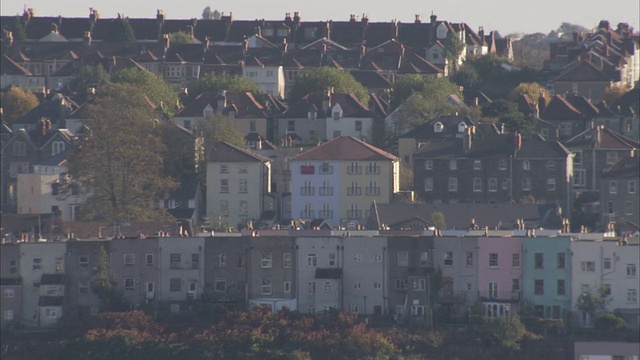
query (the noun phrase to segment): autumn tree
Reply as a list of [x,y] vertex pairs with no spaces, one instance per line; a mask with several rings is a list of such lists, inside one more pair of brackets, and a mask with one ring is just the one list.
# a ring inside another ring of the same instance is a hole
[[161,141],[151,131],[155,125],[156,116],[137,87],[131,85],[119,84],[110,84],[102,88],[94,102],[88,105],[86,113],[88,118],[86,124],[91,130],[91,134],[81,145],[79,151],[70,158],[70,173],[79,184],[91,191],[88,199],[82,208],[82,216],[86,219],[105,219],[110,221],[135,220],[147,220],[160,218],[164,214],[150,207],[158,193],[169,190],[175,186],[174,182],[162,175],[163,162],[160,153],[164,147]]
[[111,81],[118,84],[128,84],[134,86],[139,93],[146,96],[156,105],[162,108],[163,112],[169,116],[174,114],[179,103],[178,93],[178,89],[168,83],[160,77],[148,71],[135,68],[127,68],[119,71],[112,75]]
[[355,95],[363,104],[367,104],[370,96],[366,88],[359,83],[355,79],[350,73],[333,68],[321,67],[304,72],[297,77],[292,87],[289,100],[291,104],[298,102],[305,96],[311,93],[323,92],[332,88],[334,93],[349,93]]
[[119,311],[126,311],[129,305],[124,297],[124,292],[116,286],[118,285],[111,276],[109,268],[109,258],[106,250],[103,245],[98,252],[98,264],[94,271],[90,280],[91,291],[100,299],[100,312]]
[[208,73],[197,80],[192,82],[188,86],[188,95],[184,102],[187,103],[192,100],[200,94],[204,92],[217,92],[222,90],[236,92],[251,92],[259,102],[263,102],[264,98],[264,94],[263,93],[256,84],[238,75],[233,75],[225,73],[220,74],[212,73]]
[[38,98],[31,92],[20,87],[12,87],[7,91],[0,94],[0,106],[3,112],[3,120],[9,124],[13,123],[17,119],[24,115],[32,109],[39,105]]
[[609,106],[612,104],[621,97],[626,94],[629,90],[623,87],[619,86],[614,86],[609,88],[605,89],[604,93],[604,97],[603,99],[606,105]]
[[550,100],[550,94],[544,87],[537,83],[521,83],[512,90],[509,94],[508,100],[514,102],[522,95],[527,95],[537,106],[541,95],[545,100],[547,104]]
[[601,315],[606,313],[606,306],[610,301],[607,287],[601,286],[596,288],[583,291],[581,293],[578,297],[576,304],[577,309],[587,315],[592,321]]

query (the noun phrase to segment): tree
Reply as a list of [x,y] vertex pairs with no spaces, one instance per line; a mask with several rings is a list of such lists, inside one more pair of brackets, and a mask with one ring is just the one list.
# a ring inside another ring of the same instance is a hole
[[482,112],[484,117],[496,119],[501,123],[506,125],[507,129],[510,131],[517,131],[521,133],[527,133],[531,134],[535,132],[534,120],[525,117],[518,109],[517,104],[501,99],[500,99],[490,104],[485,105]]
[[401,77],[393,84],[391,92],[391,108],[395,109],[414,94],[421,93],[433,98],[440,102],[446,102],[448,95],[456,95],[462,99],[462,94],[458,86],[445,78],[441,78],[427,77],[419,75],[407,75]]
[[578,297],[576,308],[580,311],[588,315],[589,319],[595,319],[602,314],[606,313],[606,307],[610,300],[608,298],[608,288],[601,286],[587,291],[583,291]]
[[448,64],[449,70],[454,73],[456,72],[458,66],[458,62],[460,55],[465,49],[465,44],[458,38],[457,34],[451,33],[453,32],[449,32],[444,42],[444,48],[445,58]]
[[108,26],[108,31],[105,32],[104,41],[111,42],[131,42],[136,40],[134,32],[129,22],[128,18],[124,18],[119,14],[118,18],[111,20]]
[[604,93],[604,97],[603,99],[606,105],[606,106],[610,106],[618,99],[627,93],[629,90],[623,87],[619,86],[614,86],[609,88],[605,89]]
[[622,331],[626,329],[626,325],[624,319],[614,314],[603,314],[598,316],[594,322],[594,328],[595,328],[601,331],[614,332]]
[[179,43],[190,44],[194,42],[194,39],[192,35],[184,31],[178,31],[169,34],[170,39],[171,43]]
[[10,124],[40,104],[39,103],[38,98],[31,92],[20,87],[13,87],[0,95],[0,105],[3,111],[3,120]]
[[15,41],[22,41],[27,40],[25,29],[19,16],[15,16],[10,20],[6,26],[6,30],[12,32],[12,36]]
[[171,178],[177,181],[190,178],[194,176],[196,172],[196,151],[195,142],[193,136],[179,129],[175,124],[168,122],[160,122],[154,129],[154,133],[162,142],[164,146],[163,150],[159,152],[163,160],[163,175]]
[[123,221],[146,220],[163,218],[164,213],[151,207],[156,195],[175,187],[175,183],[162,175],[162,159],[159,153],[164,149],[161,141],[149,130],[153,128],[155,115],[138,89],[130,85],[118,84],[109,84],[101,89],[98,97],[87,108],[87,125],[91,130],[91,135],[81,143],[79,151],[70,158],[70,173],[75,180],[86,189],[90,189],[91,193],[87,201],[82,207],[82,216],[86,219],[105,219],[111,221]]
[[168,83],[160,77],[150,72],[135,68],[127,68],[119,71],[112,75],[111,80],[117,84],[128,84],[134,86],[139,93],[146,96],[156,105],[162,108],[163,112],[171,117],[175,112],[176,108],[179,104],[178,89]]
[[98,264],[93,273],[90,282],[91,290],[101,300],[100,308],[101,312],[118,311],[124,311],[128,309],[128,304],[124,297],[123,291],[117,287],[117,283],[111,278],[109,270],[109,258],[105,248],[101,245],[98,255]]
[[224,73],[220,74],[212,73],[208,73],[196,81],[192,82],[188,85],[188,95],[185,101],[187,103],[203,92],[217,92],[223,90],[235,92],[251,92],[257,100],[262,103],[265,99],[263,93],[256,84],[246,79],[241,76]]
[[550,96],[548,91],[544,87],[537,83],[521,83],[512,90],[509,95],[508,99],[511,101],[515,101],[522,95],[526,95],[538,106],[539,97],[542,96],[545,100],[547,104],[550,100]]
[[299,101],[305,96],[311,93],[323,92],[332,88],[334,93],[346,93],[355,95],[357,99],[364,104],[367,104],[370,96],[366,88],[359,83],[355,79],[350,73],[333,68],[321,67],[304,72],[296,78],[290,93],[290,103],[293,104]]
[[227,116],[219,114],[213,114],[201,121],[196,125],[201,132],[205,140],[205,149],[208,149],[208,147],[211,143],[223,141],[239,147],[245,148],[245,144],[244,137],[235,127],[232,119]]
[[446,227],[446,223],[444,214],[441,212],[434,212],[431,214],[430,221],[430,225],[436,228],[437,229],[445,229]]
[[212,11],[210,6],[206,6],[203,11],[202,14],[202,19],[208,20],[213,19],[213,16]]
[[92,66],[90,65],[86,65],[81,68],[80,73],[67,84],[67,90],[76,93],[82,100],[86,100],[90,90],[88,89],[92,88],[96,89],[109,81],[109,75],[101,65]]

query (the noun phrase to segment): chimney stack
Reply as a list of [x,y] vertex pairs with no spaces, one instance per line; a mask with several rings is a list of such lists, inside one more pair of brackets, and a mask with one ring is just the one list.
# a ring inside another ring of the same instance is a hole
[[415,14],[415,21],[413,22],[417,23],[421,23],[421,15],[419,14]]
[[91,32],[89,31],[85,31],[84,34],[84,43],[86,46],[90,46],[92,41]]
[[294,12],[294,16],[293,20],[296,26],[300,26],[301,20],[300,13],[298,12]]
[[351,23],[356,22],[356,18],[355,14],[350,14],[350,17],[349,22]]
[[226,107],[227,103],[226,92],[227,91],[223,90],[221,91],[220,92],[217,101],[217,106],[216,110],[218,114],[221,114]]
[[328,110],[330,106],[331,100],[331,95],[332,91],[329,87],[325,90],[325,94],[323,95],[322,106],[323,114],[326,116]]
[[430,17],[430,22],[432,26],[435,26],[436,24],[437,16],[432,13],[432,15]]
[[162,9],[157,9],[157,13],[156,18],[158,25],[163,25],[163,24],[165,20],[165,15]]
[[8,45],[8,46],[12,46],[13,44],[14,39],[11,31],[7,31],[6,33],[6,37]]
[[478,35],[480,39],[480,40],[484,42],[485,38],[484,40],[484,28],[481,26],[480,26],[478,31]]

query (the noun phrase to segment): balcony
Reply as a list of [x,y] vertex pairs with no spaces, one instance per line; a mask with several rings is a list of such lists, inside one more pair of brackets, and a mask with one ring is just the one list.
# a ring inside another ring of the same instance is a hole
[[319,190],[319,195],[322,196],[332,196],[333,194],[333,187],[320,187]]
[[436,297],[436,302],[443,304],[447,304],[464,303],[466,300],[466,293],[464,292],[440,292]]
[[301,192],[301,195],[304,196],[313,196],[315,193],[315,188],[311,187],[302,187],[300,188]]
[[329,219],[333,218],[333,210],[322,210],[320,211],[319,212],[319,216],[320,218]]
[[481,301],[506,302],[519,302],[521,298],[520,291],[490,291],[478,291],[478,296]]
[[380,187],[366,187],[365,190],[365,194],[368,196],[379,196],[380,194]]
[[360,187],[348,187],[347,190],[347,195],[350,196],[360,196],[362,192],[362,188]]

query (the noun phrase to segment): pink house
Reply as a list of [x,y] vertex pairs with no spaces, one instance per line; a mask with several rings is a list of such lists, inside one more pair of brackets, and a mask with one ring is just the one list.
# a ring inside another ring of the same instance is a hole
[[[484,306],[486,318],[492,318],[502,316],[510,316],[519,312],[521,303],[522,273],[522,239],[513,237],[496,237],[488,238],[480,237],[478,241],[477,261],[478,279],[478,297]],[[467,253],[467,261],[474,261],[468,256],[474,256]]]

